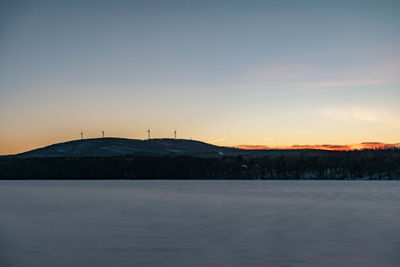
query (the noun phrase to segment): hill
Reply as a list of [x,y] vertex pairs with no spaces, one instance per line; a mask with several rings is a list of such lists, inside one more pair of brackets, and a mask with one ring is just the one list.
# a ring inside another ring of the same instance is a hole
[[216,146],[199,141],[182,139],[155,139],[145,140],[118,138],[95,138],[91,139],[76,140],[52,145],[18,154],[13,156],[24,158],[34,158],[57,157],[101,157],[124,156],[199,156],[204,157],[227,156],[250,153],[244,150],[233,148]]

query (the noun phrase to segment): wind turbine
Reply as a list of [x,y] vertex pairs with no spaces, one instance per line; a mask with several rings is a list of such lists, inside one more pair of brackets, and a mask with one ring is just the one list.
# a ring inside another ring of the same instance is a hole
[[177,132],[175,128],[174,131],[174,138],[177,139]]
[[82,129],[80,133],[81,137],[81,140],[83,140],[83,134]]
[[150,129],[147,130],[148,136],[148,140],[150,140]]
[[102,138],[104,138],[104,129],[102,132]]

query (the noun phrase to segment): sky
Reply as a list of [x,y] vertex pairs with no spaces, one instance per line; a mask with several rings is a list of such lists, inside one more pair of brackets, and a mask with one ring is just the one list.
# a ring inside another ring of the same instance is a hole
[[153,138],[173,137],[174,128],[179,138],[190,138],[226,146],[245,145],[262,145],[275,146],[329,144],[335,145],[369,142],[400,143],[400,1],[284,1],[148,1],[0,1],[0,154],[16,153],[50,144],[80,138],[81,129],[85,138],[101,137],[101,130],[107,136],[146,139],[149,127]]

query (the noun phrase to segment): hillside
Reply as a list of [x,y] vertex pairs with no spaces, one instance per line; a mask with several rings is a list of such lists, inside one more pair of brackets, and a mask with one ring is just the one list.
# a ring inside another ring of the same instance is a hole
[[62,157],[90,157],[133,156],[202,156],[207,157],[236,155],[247,152],[243,150],[232,148],[216,146],[198,141],[182,139],[155,139],[145,140],[118,138],[96,138],[90,139],[77,140],[55,144],[15,155],[14,156],[26,158]]

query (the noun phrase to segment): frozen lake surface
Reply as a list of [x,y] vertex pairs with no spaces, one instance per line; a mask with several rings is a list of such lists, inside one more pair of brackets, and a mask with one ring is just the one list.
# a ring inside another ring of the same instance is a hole
[[95,266],[332,266],[400,266],[400,182],[392,181],[0,181],[0,266],[82,267]]

